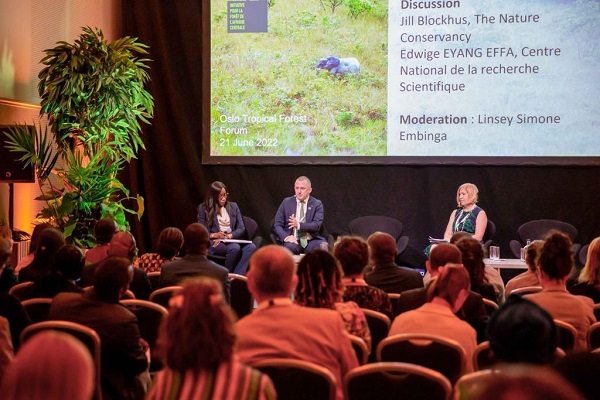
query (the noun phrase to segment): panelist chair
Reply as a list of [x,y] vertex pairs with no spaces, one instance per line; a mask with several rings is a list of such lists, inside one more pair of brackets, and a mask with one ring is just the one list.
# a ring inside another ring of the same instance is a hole
[[348,227],[350,234],[362,237],[362,238],[366,239],[373,233],[378,231],[390,234],[396,241],[397,256],[403,253],[407,248],[409,241],[409,237],[401,234],[403,233],[403,224],[399,220],[386,216],[370,215],[355,218],[349,222]]
[[543,239],[548,232],[552,230],[557,230],[567,234],[573,243],[572,249],[575,257],[576,257],[582,245],[575,243],[578,235],[578,230],[571,224],[559,220],[543,219],[539,220],[533,220],[525,223],[520,226],[517,231],[518,240],[511,240],[509,244],[511,250],[515,258],[520,258],[520,249],[524,247],[528,239],[533,241],[534,240]]

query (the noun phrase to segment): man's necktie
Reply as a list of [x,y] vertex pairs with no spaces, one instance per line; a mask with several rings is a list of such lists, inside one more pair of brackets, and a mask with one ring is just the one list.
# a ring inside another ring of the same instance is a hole
[[[307,245],[307,240],[306,233],[302,231],[299,230],[298,233],[300,244],[304,249]],[[299,218],[298,222],[304,222],[305,211],[304,209],[305,203],[303,200],[300,204]]]

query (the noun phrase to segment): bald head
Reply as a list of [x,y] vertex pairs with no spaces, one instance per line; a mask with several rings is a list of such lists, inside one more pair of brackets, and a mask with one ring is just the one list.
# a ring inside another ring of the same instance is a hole
[[460,264],[462,263],[462,258],[460,250],[453,244],[446,243],[438,244],[432,248],[427,264],[430,270],[430,274],[437,272],[438,268],[446,265],[447,263]]
[[247,274],[249,288],[256,299],[260,301],[264,299],[268,299],[278,297],[288,297],[293,291],[297,282],[296,271],[296,265],[289,250],[282,246],[273,245],[269,245],[260,248],[254,253],[250,259],[249,270]]
[[397,252],[395,239],[389,234],[384,232],[375,232],[369,236],[367,241],[369,248],[371,261],[377,266],[394,262]]

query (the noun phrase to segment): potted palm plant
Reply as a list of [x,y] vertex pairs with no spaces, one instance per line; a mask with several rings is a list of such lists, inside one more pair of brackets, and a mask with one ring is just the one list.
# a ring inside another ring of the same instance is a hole
[[143,88],[149,79],[147,72],[147,46],[138,42],[137,38],[125,37],[107,42],[101,30],[86,27],[74,43],[60,42],[53,48],[44,51],[46,55],[40,62],[43,66],[39,76],[40,115],[48,124],[34,126],[33,135],[27,126],[15,124],[6,135],[5,144],[12,151],[18,152],[23,163],[34,167],[41,194],[37,199],[45,202],[38,218],[52,223],[63,231],[68,242],[87,247],[94,244],[92,228],[97,219],[107,216],[113,217],[122,228],[127,228],[126,213],[137,214],[139,219],[143,212],[143,199],[139,196],[132,197],[118,178],[118,174],[144,146],[141,136],[141,123],[148,123],[153,114],[153,97]]

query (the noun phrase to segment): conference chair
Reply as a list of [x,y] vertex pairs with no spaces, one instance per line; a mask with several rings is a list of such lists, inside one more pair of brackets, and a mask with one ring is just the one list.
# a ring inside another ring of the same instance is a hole
[[408,245],[410,237],[402,235],[403,231],[403,224],[397,219],[385,216],[370,215],[355,218],[349,222],[348,227],[350,234],[362,237],[362,238],[366,239],[373,233],[378,231],[390,234],[396,241],[397,256],[403,253]]
[[147,275],[149,279],[152,289],[155,290],[159,288],[160,286],[160,271],[155,271],[157,272],[148,272]]
[[358,367],[348,372],[344,379],[344,391],[346,400],[374,400],[418,399],[437,400],[448,400],[451,394],[452,386],[449,380],[439,372],[425,367],[408,363],[394,362],[379,362]]
[[466,399],[475,398],[477,394],[481,389],[494,375],[501,374],[501,370],[489,369],[485,369],[479,370],[461,376],[455,384],[453,390],[453,399]]
[[387,293],[388,296],[390,300],[392,307],[393,316],[396,317],[399,313],[399,300],[401,296],[401,293]]
[[48,320],[48,317],[52,301],[52,298],[33,298],[22,301],[21,304],[26,311],[30,318],[33,324],[34,323],[40,322]]
[[485,232],[482,239],[482,242],[485,252],[488,253],[488,249],[489,247],[493,242],[494,237],[496,232],[496,225],[492,221],[488,219]]
[[572,353],[576,345],[578,335],[577,331],[574,326],[564,321],[558,319],[554,319],[554,321],[558,331],[558,345],[566,354]]
[[251,366],[261,371],[270,377],[274,385],[279,399],[286,400],[335,400],[336,394],[335,377],[329,370],[314,363],[295,359],[276,358],[272,358],[253,363]]
[[26,282],[18,283],[9,289],[9,294],[13,295],[19,299],[20,300],[25,299],[30,286],[33,286],[33,281],[30,281]]
[[587,260],[587,256],[589,248],[589,244],[587,244],[581,248],[578,255],[578,259],[582,267],[583,266],[584,266]]
[[168,310],[169,308],[169,301],[173,294],[181,290],[182,286],[168,286],[163,288],[157,289],[152,292],[149,297],[149,301],[158,304],[162,306]]
[[137,317],[140,335],[148,344],[150,349],[151,361],[149,370],[151,373],[162,369],[164,365],[161,360],[157,355],[156,348],[157,341],[159,334],[159,330],[163,322],[168,317],[168,312],[166,308],[156,303],[150,301],[135,299],[126,299],[119,302],[127,307]]
[[506,295],[510,295],[515,294],[522,296],[529,294],[532,294],[541,292],[544,289],[540,286],[525,286],[527,287],[516,288]]
[[589,329],[587,334],[587,338],[588,350],[592,351],[600,348],[600,322],[595,322],[597,323],[592,324]]
[[67,321],[49,320],[32,324],[25,328],[21,334],[21,343],[23,344],[37,333],[46,330],[54,330],[64,332],[73,336],[82,342],[89,351],[93,359],[95,372],[95,379],[94,400],[102,400],[101,383],[101,369],[101,343],[100,338],[96,332],[92,329],[83,325],[73,322]]
[[376,350],[380,342],[387,337],[391,324],[390,319],[385,314],[372,310],[364,308],[361,308],[366,317],[371,335],[371,351],[368,358],[369,363],[377,361]]
[[362,338],[355,335],[349,335],[353,348],[356,354],[359,365],[365,365],[368,360],[369,350],[366,343]]
[[230,273],[228,275],[230,283],[231,308],[236,312],[239,319],[251,313],[254,305],[254,300],[248,289],[247,280],[246,276]]
[[[483,370],[492,369],[496,363],[496,359],[491,348],[489,341],[485,341],[479,344],[478,344],[473,354],[473,366],[475,371],[479,371]],[[560,347],[556,347],[554,356],[555,360],[565,357],[566,353]]]
[[485,310],[488,317],[492,315],[499,307],[497,303],[493,301],[486,298],[482,298]]
[[581,245],[575,242],[578,235],[578,230],[572,225],[566,222],[548,219],[541,219],[539,220],[533,220],[525,223],[520,226],[517,231],[518,240],[511,240],[509,244],[511,250],[515,258],[520,258],[520,249],[524,247],[528,239],[533,241],[534,240],[543,239],[548,232],[552,230],[557,230],[567,234],[573,243],[572,249],[576,258]]
[[414,364],[429,368],[437,371],[444,375],[453,385],[466,370],[466,353],[462,346],[456,341],[435,335],[423,334],[397,334],[389,337],[381,341],[377,347],[377,361],[382,362],[402,362]]
[[[249,240],[258,248],[263,244],[263,238],[259,234],[258,224],[253,218],[245,216],[241,216],[245,227],[245,233],[242,239]],[[210,260],[219,264],[219,265],[225,266],[225,255],[211,254],[209,253],[207,256]]]

